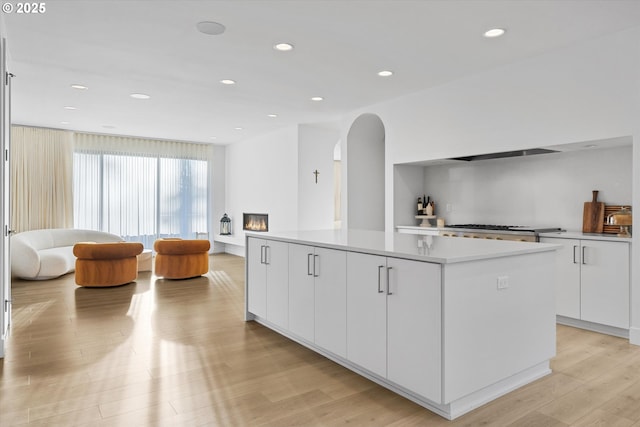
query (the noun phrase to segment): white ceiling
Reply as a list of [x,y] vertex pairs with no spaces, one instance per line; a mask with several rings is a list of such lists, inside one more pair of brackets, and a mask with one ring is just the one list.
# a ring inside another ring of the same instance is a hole
[[[17,124],[189,141],[228,144],[288,125],[337,121],[346,112],[590,39],[640,25],[640,0],[606,0],[517,0],[495,1],[476,0],[308,1],[231,0],[205,1],[67,1],[47,0],[45,14],[2,13],[1,23],[6,27],[10,71],[17,76],[13,81],[13,122]],[[215,21],[226,25],[226,32],[218,36],[203,35],[195,29],[199,21]],[[482,38],[483,31],[495,27],[507,28],[506,36],[495,39]],[[296,48],[287,54],[271,48],[277,42],[291,42]],[[134,100],[128,95],[135,92],[152,95],[150,100]],[[377,76],[378,70],[390,69],[396,73],[387,79]],[[70,88],[71,83],[89,86],[84,92]],[[235,86],[221,85],[220,79],[236,79]],[[311,96],[324,96],[322,103],[309,101]],[[65,110],[63,106],[76,106],[76,111]]]

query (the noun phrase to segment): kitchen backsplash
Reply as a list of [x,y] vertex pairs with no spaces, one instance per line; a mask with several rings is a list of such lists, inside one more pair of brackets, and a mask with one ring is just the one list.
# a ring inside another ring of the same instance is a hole
[[631,203],[632,165],[632,146],[574,151],[515,158],[489,160],[456,164],[437,165],[425,167],[424,193],[430,195],[437,205],[437,217],[444,217],[447,223],[476,223],[545,226],[560,226],[567,229],[581,229],[584,202],[591,200],[593,190],[599,190],[599,202],[618,205]]

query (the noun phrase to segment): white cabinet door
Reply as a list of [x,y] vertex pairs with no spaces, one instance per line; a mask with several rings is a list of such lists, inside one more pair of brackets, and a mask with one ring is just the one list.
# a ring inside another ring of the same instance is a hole
[[320,248],[315,248],[315,253],[313,259],[315,282],[315,344],[340,356],[346,357],[347,335],[347,312],[346,301],[347,279],[347,253],[343,251]]
[[580,263],[581,255],[580,240],[551,238],[541,238],[540,243],[560,244],[562,247],[556,251],[556,314],[559,315],[577,319],[581,319],[580,305],[581,307],[581,274]]
[[315,326],[314,319],[314,288],[313,265],[314,248],[310,246],[306,246],[297,244],[289,244],[289,330],[293,333],[311,342],[315,340],[314,330]]
[[264,262],[264,249],[266,244],[264,240],[253,238],[248,238],[247,247],[247,296],[247,304],[249,312],[259,317],[266,318],[267,309],[266,302],[267,289],[266,274],[266,265]]
[[630,299],[629,278],[629,245],[625,242],[588,241],[583,240],[581,252],[582,284],[581,312],[583,320],[626,329],[629,329],[629,303]]
[[289,297],[288,282],[288,250],[289,244],[283,242],[267,240],[264,255],[266,266],[266,281],[267,285],[266,300],[266,318],[271,322],[283,328],[288,329],[288,301]]
[[435,402],[441,402],[441,274],[440,265],[422,262],[391,258],[387,258],[387,266],[389,277],[389,294],[387,300],[388,348],[387,353],[388,379]]
[[387,349],[386,336],[387,319],[386,312],[386,284],[384,280],[386,265],[386,257],[348,252],[347,257],[347,359],[368,370],[386,378],[386,353]]

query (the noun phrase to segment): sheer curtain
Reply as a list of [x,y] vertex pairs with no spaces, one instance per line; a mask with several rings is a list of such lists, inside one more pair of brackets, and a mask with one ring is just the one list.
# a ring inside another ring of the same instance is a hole
[[72,166],[73,148],[73,133],[68,131],[18,126],[12,126],[11,164],[11,228],[17,232],[47,228],[68,228],[73,226]]
[[76,227],[98,229],[117,234],[130,241],[140,241],[149,249],[158,237],[196,238],[200,233],[209,233],[209,196],[208,186],[209,162],[212,150],[210,146],[178,142],[86,134],[77,134],[74,155],[74,215]]

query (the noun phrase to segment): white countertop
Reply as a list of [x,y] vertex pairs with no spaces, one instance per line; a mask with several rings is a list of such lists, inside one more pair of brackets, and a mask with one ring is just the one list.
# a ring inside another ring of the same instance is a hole
[[[570,231],[538,233],[540,237],[547,237],[571,239],[594,240],[631,243],[633,239],[629,238],[619,237],[615,234],[593,233],[585,233],[575,230],[568,230]],[[425,234],[428,233],[438,233],[441,231],[454,231],[457,229],[444,227],[400,226],[396,226],[396,230],[407,230],[404,232],[413,232]]]
[[446,237],[396,233],[387,233],[378,231],[358,230],[319,230],[311,231],[271,232],[264,233],[246,232],[247,237],[262,238],[321,247],[409,259],[444,264],[502,257],[549,251],[557,249],[559,245],[526,242],[502,241],[479,239],[457,239]]
[[567,239],[597,240],[603,241],[624,242],[631,243],[633,239],[629,238],[619,237],[615,234],[584,233],[580,231],[567,231],[563,232],[558,232],[540,233],[540,237],[560,238]]

